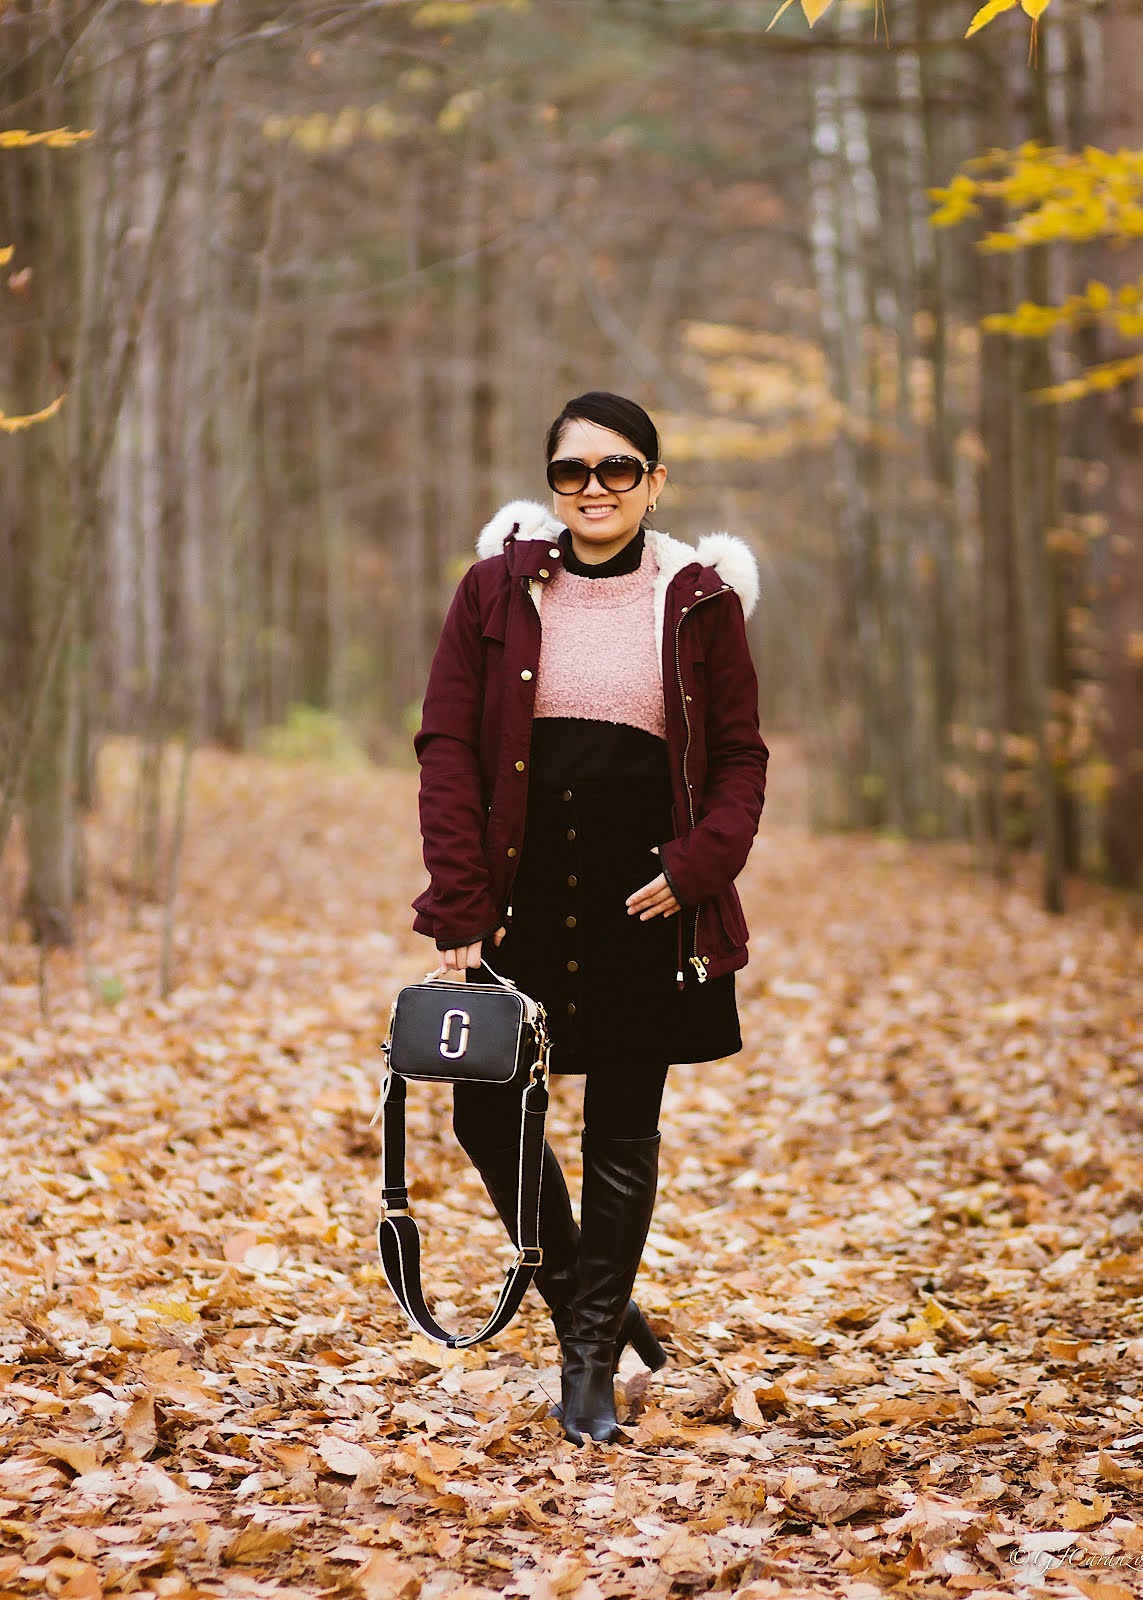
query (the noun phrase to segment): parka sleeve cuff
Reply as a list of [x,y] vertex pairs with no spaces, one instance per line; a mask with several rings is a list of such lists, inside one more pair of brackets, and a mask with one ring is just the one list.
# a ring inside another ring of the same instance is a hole
[[675,899],[681,907],[684,903],[683,897],[680,892],[674,878],[669,870],[663,857],[663,846],[659,846],[658,850],[662,873],[671,892]]
[[486,940],[491,940],[494,935],[504,923],[501,919],[491,929],[484,933],[475,934],[468,938],[457,938],[452,936],[436,938],[435,943],[438,950],[442,951],[459,948],[478,943],[482,943]]

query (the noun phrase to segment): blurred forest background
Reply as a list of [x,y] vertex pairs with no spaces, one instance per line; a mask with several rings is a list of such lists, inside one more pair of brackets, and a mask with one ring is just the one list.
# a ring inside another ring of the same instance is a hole
[[762,564],[763,598],[751,625],[765,727],[805,738],[815,823],[973,840],[981,865],[1004,876],[1014,850],[1041,851],[1045,903],[1062,910],[1068,872],[1139,888],[1143,851],[1143,18],[1138,1],[1057,0],[1035,21],[1014,9],[967,39],[973,5],[931,0],[833,5],[810,32],[803,11],[750,0],[222,0],[213,6],[98,0],[0,0],[0,850],[22,838],[28,868],[23,909],[42,943],[69,943],[83,882],[82,816],[96,804],[94,754],[108,733],[140,736],[133,879],[140,895],[171,892],[182,812],[162,810],[164,749],[181,750],[181,796],[197,745],[324,749],[407,763],[438,626],[483,522],[504,499],[543,495],[542,432],[567,396],[595,386],[633,394],[658,417],[672,476],[658,523],[685,540],[722,526],[749,539]]

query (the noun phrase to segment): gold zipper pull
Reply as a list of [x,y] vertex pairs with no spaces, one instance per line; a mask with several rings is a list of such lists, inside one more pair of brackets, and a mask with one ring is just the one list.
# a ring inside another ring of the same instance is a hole
[[695,967],[699,983],[706,983],[708,975],[702,962],[697,956],[691,956],[690,961]]

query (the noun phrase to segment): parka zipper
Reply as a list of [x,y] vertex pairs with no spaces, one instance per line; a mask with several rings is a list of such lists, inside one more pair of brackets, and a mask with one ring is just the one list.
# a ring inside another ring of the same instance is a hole
[[[682,678],[678,646],[681,623],[684,615],[694,610],[697,604],[722,592],[721,588],[698,597],[694,603],[684,608],[676,624],[675,641],[676,674],[687,733],[683,757],[683,780],[686,790],[688,813],[692,830],[696,825],[686,764],[691,740],[691,726],[686,707],[687,701]],[[688,959],[689,963],[695,967],[698,981],[705,984],[708,976],[705,966],[697,954],[698,910],[696,906],[692,944],[692,953]],[[676,975],[677,984],[683,982],[684,974],[681,968]]]

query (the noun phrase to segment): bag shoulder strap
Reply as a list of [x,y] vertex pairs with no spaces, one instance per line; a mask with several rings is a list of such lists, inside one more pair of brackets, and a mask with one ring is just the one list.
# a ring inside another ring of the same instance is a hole
[[543,1258],[539,1242],[539,1213],[541,1174],[548,1098],[545,1060],[543,1075],[531,1077],[521,1094],[520,1160],[515,1231],[516,1258],[509,1271],[492,1314],[478,1332],[469,1335],[451,1334],[437,1322],[428,1308],[421,1280],[420,1234],[411,1212],[405,1174],[405,1080],[391,1072],[382,1097],[382,1213],[378,1226],[378,1251],[387,1282],[412,1324],[433,1341],[458,1350],[474,1346],[500,1333],[513,1318]]

